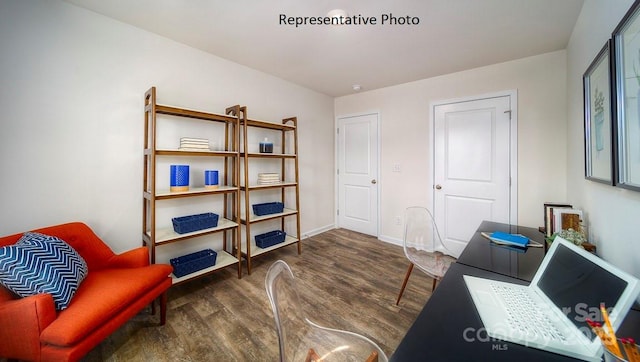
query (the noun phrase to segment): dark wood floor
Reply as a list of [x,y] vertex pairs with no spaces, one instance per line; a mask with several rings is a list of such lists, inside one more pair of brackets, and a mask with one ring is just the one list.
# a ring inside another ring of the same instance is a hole
[[276,361],[278,357],[278,343],[273,317],[264,286],[266,271],[275,260],[283,259],[290,265],[296,277],[305,311],[312,320],[324,326],[353,331],[371,337],[390,357],[430,295],[431,279],[418,271],[414,271],[400,305],[396,306],[395,301],[408,264],[401,247],[382,242],[373,237],[341,229],[336,229],[312,237],[303,241],[303,252],[298,256],[296,246],[289,246],[254,259],[252,274],[237,278],[237,270],[231,267],[208,276],[175,286],[169,290],[167,320],[166,326],[157,326],[157,316],[151,316],[148,309],[136,316],[88,354],[84,361]]

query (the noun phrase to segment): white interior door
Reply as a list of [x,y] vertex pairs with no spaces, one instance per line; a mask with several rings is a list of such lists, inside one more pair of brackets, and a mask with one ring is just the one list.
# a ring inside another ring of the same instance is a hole
[[434,118],[434,216],[443,241],[455,256],[459,255],[483,220],[510,223],[515,212],[515,192],[512,194],[512,166],[515,173],[516,150],[515,145],[515,118],[513,112],[511,94],[481,99],[444,104],[435,105],[433,109]]
[[374,236],[378,236],[378,113],[338,118],[338,227],[360,232]]

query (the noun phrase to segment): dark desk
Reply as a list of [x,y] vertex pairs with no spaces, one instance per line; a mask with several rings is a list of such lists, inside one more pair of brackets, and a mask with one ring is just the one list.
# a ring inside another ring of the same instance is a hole
[[532,361],[578,361],[571,358],[517,344],[492,339],[488,337],[463,280],[463,274],[523,284],[527,282],[514,278],[454,262],[440,283],[392,356],[390,361]]
[[[505,249],[493,250],[488,241],[476,233],[456,263],[452,264],[448,272],[436,288],[433,294],[391,357],[389,361],[518,361],[577,361],[576,359],[516,344],[488,338],[463,279],[464,274],[527,285],[532,278],[544,255],[543,248],[529,248],[525,254]],[[629,336],[640,340],[640,312],[631,310],[617,333],[621,336]],[[542,236],[537,230],[530,228],[499,229],[500,231],[518,232],[537,240]],[[490,227],[489,231],[495,231],[497,226],[504,225],[484,222],[478,231],[485,231],[482,227]]]
[[490,232],[499,231],[511,233],[518,233],[528,237],[532,240],[544,245],[544,235],[534,228],[517,226],[487,221],[483,221],[459,257],[457,262],[466,265],[531,282],[544,256],[544,247],[530,247],[525,250],[492,243],[482,236],[481,232]]

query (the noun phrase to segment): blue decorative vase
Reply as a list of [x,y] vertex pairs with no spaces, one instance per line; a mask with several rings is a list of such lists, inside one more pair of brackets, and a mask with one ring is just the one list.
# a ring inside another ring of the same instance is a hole
[[189,190],[189,165],[170,165],[170,191],[174,192],[187,191]]
[[218,188],[219,182],[219,175],[218,170],[205,170],[204,172],[205,188],[210,189],[214,189]]

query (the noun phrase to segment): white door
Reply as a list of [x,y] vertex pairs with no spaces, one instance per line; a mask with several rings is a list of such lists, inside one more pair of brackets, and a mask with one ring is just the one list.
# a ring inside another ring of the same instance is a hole
[[338,226],[347,229],[375,236],[378,236],[378,113],[338,118]]
[[515,116],[511,101],[516,95],[507,95],[481,99],[434,105],[433,109],[434,129],[434,217],[444,243],[455,256],[459,255],[483,220],[507,223],[515,222],[512,218],[516,209],[515,193],[511,190],[512,166],[515,173],[516,150],[515,143]]

